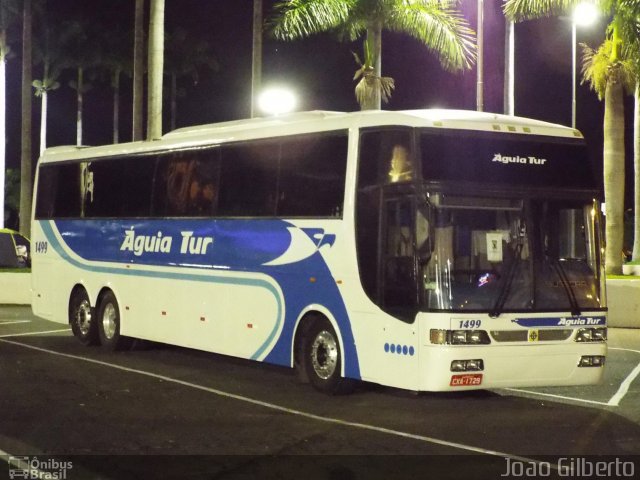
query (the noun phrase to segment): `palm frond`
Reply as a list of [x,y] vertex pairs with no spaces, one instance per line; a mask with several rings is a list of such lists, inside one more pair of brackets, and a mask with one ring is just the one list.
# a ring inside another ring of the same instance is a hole
[[317,33],[333,30],[346,24],[356,0],[285,0],[275,4],[274,9],[276,14],[267,20],[267,25],[273,36],[282,40],[292,40],[302,38]]
[[[526,20],[556,16],[563,14],[571,10],[577,4],[582,0],[507,0],[502,7],[506,17],[510,20],[518,22]],[[636,0],[627,0],[630,1],[638,1]]]
[[394,2],[395,6],[387,20],[387,26],[390,30],[409,34],[423,43],[437,55],[443,67],[447,70],[453,71],[471,68],[475,61],[476,53],[476,45],[475,34],[459,10],[435,0],[413,0],[415,1]]
[[600,100],[603,100],[608,82],[612,81],[622,84],[626,91],[630,91],[634,88],[636,80],[636,65],[630,58],[624,58],[614,61],[612,59],[613,42],[607,38],[597,50],[595,50],[584,44],[580,44],[583,51],[583,64],[582,69],[583,79],[581,83],[589,83],[592,90],[594,90]]
[[375,75],[372,70],[369,72],[365,72],[355,88],[355,92],[356,98],[360,106],[366,108],[367,105],[371,105],[379,93],[382,100],[387,104],[395,87],[395,82],[393,78],[389,77],[380,77]]

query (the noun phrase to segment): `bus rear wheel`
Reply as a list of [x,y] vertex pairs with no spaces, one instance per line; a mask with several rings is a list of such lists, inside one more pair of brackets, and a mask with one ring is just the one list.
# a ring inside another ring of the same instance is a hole
[[83,345],[95,345],[99,343],[98,326],[94,317],[94,313],[91,307],[88,295],[84,288],[78,287],[72,293],[69,304],[69,322],[74,335]]
[[107,291],[102,297],[99,303],[97,315],[97,321],[100,341],[103,347],[113,351],[126,349],[131,346],[131,339],[120,334],[120,330],[121,324],[120,319],[119,306],[115,296],[112,291]]
[[321,317],[313,322],[303,339],[301,368],[305,369],[306,376],[314,387],[321,392],[333,395],[348,393],[353,389],[354,381],[341,377],[342,363],[342,354],[337,335],[329,321]]

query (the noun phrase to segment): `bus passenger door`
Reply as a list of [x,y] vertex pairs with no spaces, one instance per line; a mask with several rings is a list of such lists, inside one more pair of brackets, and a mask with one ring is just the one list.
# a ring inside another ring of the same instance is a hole
[[417,312],[418,299],[417,280],[417,269],[415,223],[416,213],[412,197],[386,199],[384,203],[383,218],[381,264],[381,274],[382,306],[385,311],[404,321],[413,321]]

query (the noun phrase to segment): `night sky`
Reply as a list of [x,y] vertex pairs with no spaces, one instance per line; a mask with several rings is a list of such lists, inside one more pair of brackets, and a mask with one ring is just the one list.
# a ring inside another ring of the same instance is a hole
[[[250,109],[252,0],[166,0],[166,31],[180,26],[210,43],[220,67],[217,73],[203,72],[197,85],[187,78],[181,82],[186,94],[178,103],[178,127],[248,117]],[[328,110],[351,111],[359,109],[353,94],[353,75],[357,67],[350,51],[362,52],[361,43],[341,43],[330,35],[324,34],[293,42],[278,42],[266,35],[263,53],[263,85],[285,84],[298,93],[299,110]],[[571,120],[571,26],[569,20],[556,18],[523,23],[516,26],[516,115],[569,125]],[[385,32],[383,36],[382,75],[394,77],[396,89],[390,102],[382,108],[396,110],[433,107],[475,109],[476,69],[460,74],[444,73],[433,55],[417,41],[404,35]],[[485,0],[485,110],[502,114],[504,37],[504,20],[500,8],[501,0]],[[133,25],[134,0],[47,0],[48,21],[84,16],[96,24],[111,29]],[[85,96],[83,144],[93,145],[111,143],[112,94],[107,82],[98,82]],[[75,144],[75,92],[68,85],[72,73],[66,73],[61,80],[62,87],[49,96],[48,145]],[[603,109],[595,94],[584,85],[579,87],[577,98],[577,127],[582,130],[590,145],[596,173],[601,175]],[[9,168],[19,165],[20,126],[20,45],[18,36],[12,45],[18,55],[8,62],[8,144],[7,159]],[[122,87],[120,139],[127,142],[131,137],[131,79],[123,76]],[[602,41],[605,23],[601,21],[598,25],[578,32],[578,41],[597,47]],[[33,151],[37,153],[41,102],[33,97]],[[476,0],[463,0],[463,11],[474,29],[476,21]],[[631,141],[633,100],[627,99],[628,145]],[[266,18],[270,13],[274,0],[264,0]],[[165,102],[165,132],[168,128],[169,103]],[[627,177],[632,178],[632,159],[629,153]],[[34,66],[34,78],[39,78],[39,66]],[[627,198],[632,199],[632,193],[628,187]]]

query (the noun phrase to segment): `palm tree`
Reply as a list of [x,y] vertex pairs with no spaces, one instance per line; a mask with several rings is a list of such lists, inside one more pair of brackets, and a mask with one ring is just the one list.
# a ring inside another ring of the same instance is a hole
[[32,84],[35,89],[35,96],[41,98],[40,155],[46,147],[47,117],[47,104],[49,92],[57,89],[61,86],[58,81],[61,71],[66,65],[67,58],[65,52],[72,34],[69,29],[50,25],[47,21],[47,15],[42,15],[40,19],[43,25],[38,25],[34,48],[34,63],[42,65],[42,77],[33,81]]
[[185,77],[190,77],[193,83],[197,84],[199,80],[199,74],[202,68],[214,71],[218,71],[218,64],[214,57],[208,42],[195,39],[184,28],[176,28],[173,32],[167,35],[164,70],[170,80],[170,130],[176,129],[177,109],[177,100],[184,92],[178,88],[178,79]]
[[120,119],[120,87],[122,74],[131,75],[133,67],[130,54],[129,47],[133,38],[133,31],[130,29],[122,29],[119,25],[106,30],[99,30],[99,36],[101,39],[99,42],[100,48],[98,61],[101,67],[107,72],[112,90],[113,95],[112,128],[113,144],[118,143],[120,139],[119,133]]
[[[623,86],[629,79],[631,72],[624,46],[631,41],[627,33],[629,24],[637,21],[640,5],[639,0],[599,0],[598,4],[612,19],[607,29],[607,38],[597,52],[587,50],[585,56],[586,63],[583,72],[593,88],[605,102],[603,162],[604,189],[606,205],[606,273],[619,275],[622,271],[622,259],[624,224],[624,119]],[[507,0],[504,7],[505,14],[510,18],[517,21],[551,16],[563,13],[577,4],[579,0]]]
[[[623,36],[627,39],[625,53],[633,62],[636,77],[635,81],[634,96],[634,129],[633,138],[634,172],[634,236],[632,252],[632,261],[636,262],[640,262],[640,25],[637,8],[627,8],[624,13],[629,15],[622,24],[623,30]],[[636,0],[629,0],[637,6],[640,1]]]
[[100,47],[99,40],[89,34],[90,28],[85,19],[80,19],[69,23],[64,26],[71,32],[73,40],[66,50],[69,52],[70,64],[76,71],[76,79],[69,82],[69,86],[76,91],[77,110],[76,117],[76,143],[78,146],[82,145],[83,139],[83,107],[86,93],[94,86],[86,79],[90,69],[96,66],[98,62],[96,53]]
[[12,52],[8,42],[8,29],[17,17],[18,9],[17,1],[13,0],[0,0],[0,107],[0,201],[0,228],[4,228],[5,194],[5,176],[6,154],[6,62],[12,56]]
[[[456,71],[471,68],[475,57],[475,45],[474,34],[457,8],[454,0],[435,1],[429,0],[283,0],[275,5],[274,34],[278,39],[291,40],[298,39],[320,32],[335,31],[352,41],[358,39],[364,34],[370,53],[366,54],[364,64],[367,64],[367,55],[373,69],[370,79],[381,79],[381,38],[383,30],[406,33],[422,42],[436,54],[444,68],[451,71]],[[367,102],[362,108],[380,108],[382,91],[378,88],[374,90],[371,103]]]
[[584,78],[598,95],[599,99],[605,101],[604,126],[604,152],[603,175],[606,204],[607,273],[621,273],[623,244],[624,220],[625,151],[624,134],[624,89],[632,87],[634,74],[631,61],[622,59],[615,39],[607,39],[597,51],[584,46],[583,69]]
[[144,21],[144,0],[135,0],[134,40],[133,95],[133,117],[132,140],[137,141],[142,140],[143,136],[143,106],[144,84]]
[[147,140],[159,139],[162,135],[162,96],[163,74],[164,52],[164,14],[165,0],[151,0],[149,36],[148,69],[148,99]]
[[23,27],[22,50],[22,82],[21,91],[22,99],[21,152],[20,197],[19,229],[25,236],[30,237],[30,218],[32,202],[32,155],[31,132],[32,128],[31,95],[32,71],[32,0],[23,0]]

